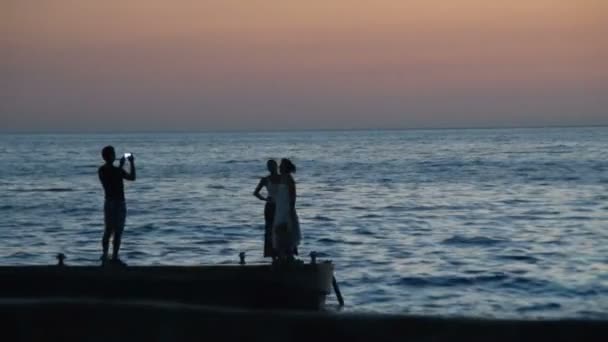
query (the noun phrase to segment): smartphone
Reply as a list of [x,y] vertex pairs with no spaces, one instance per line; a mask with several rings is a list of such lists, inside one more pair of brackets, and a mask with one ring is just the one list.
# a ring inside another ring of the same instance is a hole
[[125,160],[126,159],[132,156],[132,154],[130,153],[125,153],[124,156]]

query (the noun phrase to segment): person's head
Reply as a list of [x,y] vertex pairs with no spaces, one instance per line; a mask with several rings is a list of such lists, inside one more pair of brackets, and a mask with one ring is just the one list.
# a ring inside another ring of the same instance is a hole
[[295,173],[296,171],[296,166],[288,159],[285,158],[281,160],[280,169],[281,174],[288,174]]
[[267,161],[267,167],[268,171],[272,174],[277,174],[278,172],[278,166],[276,161],[272,159],[271,159]]
[[114,146],[107,146],[103,148],[101,153],[102,155],[102,157],[106,163],[111,163],[115,161],[115,151],[113,147]]

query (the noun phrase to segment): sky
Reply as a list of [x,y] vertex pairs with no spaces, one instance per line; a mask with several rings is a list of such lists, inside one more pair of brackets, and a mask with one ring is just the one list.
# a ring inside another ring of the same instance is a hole
[[604,0],[440,0],[309,0],[305,1],[263,0],[167,1],[149,0],[1,0],[0,5],[0,131],[223,130],[346,129],[607,125],[608,121],[608,1]]

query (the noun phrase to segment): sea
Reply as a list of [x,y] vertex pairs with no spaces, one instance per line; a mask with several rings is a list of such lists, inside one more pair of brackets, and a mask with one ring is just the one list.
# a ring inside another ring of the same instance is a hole
[[[113,145],[118,153],[134,154],[138,180],[125,183],[128,216],[120,254],[128,265],[186,265],[239,263],[239,252],[245,252],[247,263],[271,262],[263,257],[264,203],[252,195],[260,178],[266,175],[266,160],[288,158],[296,165],[297,207],[303,236],[298,256],[307,263],[312,250],[335,265],[335,275],[346,303],[343,311],[496,318],[608,318],[608,127],[561,128],[317,131],[184,133],[57,134],[0,134],[0,265],[54,265],[56,253],[65,253],[68,265],[99,265],[103,224],[103,192],[96,170],[102,163],[100,151],[105,145]],[[326,301],[331,305],[337,301],[333,294]]]

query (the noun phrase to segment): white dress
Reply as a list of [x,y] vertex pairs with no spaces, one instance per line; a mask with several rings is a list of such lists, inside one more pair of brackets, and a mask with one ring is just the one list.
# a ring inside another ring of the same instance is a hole
[[295,211],[291,207],[290,203],[289,188],[286,178],[282,178],[281,182],[276,185],[274,202],[275,204],[275,212],[273,224],[273,247],[276,251],[291,254],[299,244],[301,239],[301,236],[298,217]]

